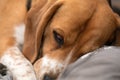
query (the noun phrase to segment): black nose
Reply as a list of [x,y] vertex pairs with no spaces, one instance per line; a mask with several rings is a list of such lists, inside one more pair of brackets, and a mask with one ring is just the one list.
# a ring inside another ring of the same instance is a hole
[[47,74],[46,75],[45,73],[44,78],[43,80],[56,80],[50,76]]

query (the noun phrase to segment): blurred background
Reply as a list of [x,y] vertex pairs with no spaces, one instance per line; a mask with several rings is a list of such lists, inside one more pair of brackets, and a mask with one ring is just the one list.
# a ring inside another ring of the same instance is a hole
[[112,5],[119,8],[120,10],[120,0],[112,0]]
[[111,0],[112,2],[112,7],[114,11],[120,15],[120,0]]

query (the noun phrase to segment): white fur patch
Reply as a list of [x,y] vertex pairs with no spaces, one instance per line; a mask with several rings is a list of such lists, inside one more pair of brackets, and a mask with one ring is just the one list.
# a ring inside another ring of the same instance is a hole
[[39,79],[39,80],[43,80],[44,75],[46,74],[50,75],[48,74],[53,75],[59,74],[63,69],[64,68],[64,64],[63,64],[58,61],[54,59],[52,59],[47,56],[46,56],[44,57],[39,61],[42,61],[38,64],[36,65],[40,65],[40,68],[38,69],[40,69],[37,74],[39,75],[37,75]]
[[20,24],[15,27],[15,31],[14,36],[16,39],[17,46],[21,49],[22,46],[24,42],[24,35],[25,29],[25,25],[26,24],[22,23]]
[[7,66],[7,67],[10,71],[11,73],[12,71],[13,76],[13,80],[36,80],[35,72],[34,71],[32,65],[23,55],[17,47],[12,47],[8,49],[1,58],[0,61],[1,63]]

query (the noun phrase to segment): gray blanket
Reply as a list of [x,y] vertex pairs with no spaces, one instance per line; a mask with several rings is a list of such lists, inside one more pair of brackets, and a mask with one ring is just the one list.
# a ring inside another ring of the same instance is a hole
[[89,53],[86,55],[82,57],[74,63],[68,66],[61,75],[58,80],[120,80],[120,48],[116,47],[104,47],[102,48],[101,48],[93,52]]

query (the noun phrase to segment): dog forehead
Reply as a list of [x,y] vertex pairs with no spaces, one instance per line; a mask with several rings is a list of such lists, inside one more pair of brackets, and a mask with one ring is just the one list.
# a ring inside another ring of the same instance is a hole
[[72,0],[68,1],[66,0],[66,1],[57,11],[52,18],[50,23],[50,27],[52,28],[56,28],[63,29],[63,31],[66,31],[66,28],[68,32],[73,31],[77,31],[78,29],[81,30],[78,28],[82,28],[79,26],[82,26],[91,16],[94,10],[94,8],[90,9],[94,4],[93,3],[89,3],[82,0],[78,0],[74,1]]

